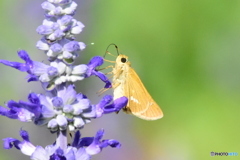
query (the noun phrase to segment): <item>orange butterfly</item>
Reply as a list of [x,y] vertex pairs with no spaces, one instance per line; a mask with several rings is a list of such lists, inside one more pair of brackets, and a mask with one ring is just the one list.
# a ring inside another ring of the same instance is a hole
[[[112,83],[114,91],[113,93],[114,97],[114,99],[124,96],[128,98],[128,104],[123,109],[124,112],[132,114],[142,119],[147,120],[155,120],[159,119],[163,117],[163,113],[159,106],[157,104],[153,99],[144,86],[141,80],[133,68],[131,68],[131,64],[128,60],[128,58],[126,55],[118,54],[118,55],[115,62],[115,66],[112,71],[113,77]],[[118,49],[116,45],[114,43],[113,45]],[[111,62],[113,61],[110,61],[106,60],[106,61]]]

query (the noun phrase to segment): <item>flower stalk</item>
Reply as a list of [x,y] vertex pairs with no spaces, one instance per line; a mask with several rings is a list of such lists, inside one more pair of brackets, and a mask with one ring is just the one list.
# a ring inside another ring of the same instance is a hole
[[[95,69],[104,63],[103,57],[95,56],[86,64],[75,65],[75,61],[79,54],[86,46],[83,42],[79,42],[75,40],[75,36],[83,32],[84,24],[73,17],[76,12],[77,7],[77,3],[72,0],[46,0],[41,6],[45,12],[45,18],[40,26],[35,30],[42,36],[35,46],[39,49],[43,51],[48,58],[49,64],[33,60],[25,50],[18,51],[18,56],[25,62],[16,62],[5,60],[0,60],[0,63],[18,70],[27,73],[27,82],[38,81],[46,93],[40,94],[32,92],[28,96],[28,101],[17,101],[11,100],[6,103],[6,107],[0,106],[0,115],[23,122],[31,122],[38,126],[42,126],[47,127],[52,134],[56,134],[56,141],[50,144],[45,147],[37,146],[31,143],[28,132],[21,129],[20,134],[22,141],[14,138],[7,138],[3,139],[5,149],[10,149],[14,147],[34,160],[53,160],[57,159],[78,160],[86,160],[90,159],[92,155],[98,154],[104,148],[108,146],[118,148],[121,146],[119,142],[111,139],[101,140],[104,134],[103,128],[99,130],[94,137],[90,137],[80,138],[80,131],[87,123],[106,114],[119,111],[127,104],[128,100],[125,96],[114,100],[111,95],[106,95],[96,104],[92,104],[89,98],[82,93],[76,90],[74,83],[88,78],[92,76],[95,76],[105,83],[105,88],[111,88],[111,83],[105,75],[105,74]],[[68,131],[75,131],[74,137],[70,143],[67,140]]]

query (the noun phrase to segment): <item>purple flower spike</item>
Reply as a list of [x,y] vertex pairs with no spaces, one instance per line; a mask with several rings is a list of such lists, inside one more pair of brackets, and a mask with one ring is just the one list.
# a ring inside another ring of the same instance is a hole
[[92,155],[99,153],[104,148],[110,146],[114,148],[118,148],[121,146],[119,142],[115,140],[112,139],[108,140],[101,140],[103,136],[104,132],[103,130],[99,130],[95,136],[96,137],[88,137],[80,138],[80,132],[78,131],[75,133],[74,138],[72,145],[59,146],[59,143],[56,143],[56,142],[51,145],[49,145],[44,148],[40,146],[35,146],[30,142],[28,132],[20,129],[20,136],[21,136],[23,140],[21,141],[17,139],[13,138],[7,138],[3,139],[4,143],[4,148],[6,149],[10,149],[14,147],[19,150],[24,154],[30,156],[31,159],[52,160],[90,160]]
[[[28,82],[33,81],[38,81],[39,79],[44,82],[46,81],[50,81],[51,79],[51,74],[54,72],[48,72],[51,70],[49,69],[51,66],[46,65],[43,63],[35,61],[32,61],[26,51],[22,50],[18,52],[19,57],[25,61],[25,63],[15,62],[13,62],[5,60],[0,60],[0,63],[11,67],[14,68],[23,72],[27,72],[29,74],[28,77]],[[49,74],[50,73],[50,76]],[[56,76],[56,73],[55,74]]]
[[117,112],[123,108],[127,103],[127,98],[123,97],[119,98],[112,102],[112,96],[108,95],[104,96],[100,103],[96,105],[92,105],[90,101],[87,97],[82,94],[78,94],[75,90],[74,85],[70,85],[66,87],[64,83],[53,90],[46,93],[46,95],[40,94],[30,93],[28,97],[29,102],[19,101],[20,102],[10,101],[6,104],[9,109],[0,106],[0,115],[5,116],[12,119],[17,119],[24,122],[33,122],[37,125],[47,125],[51,132],[55,132],[59,130],[65,130],[68,128],[72,131],[82,128],[85,124],[90,122],[90,120],[100,117],[104,114],[112,113],[113,112]]
[[[115,99],[110,95],[106,95],[101,99],[99,103],[94,104],[82,93],[76,90],[74,83],[78,81],[82,80],[91,76],[95,76],[105,83],[105,88],[111,88],[112,85],[107,76],[98,69],[104,62],[104,57],[96,56],[91,59],[88,64],[76,64],[75,59],[79,56],[81,51],[86,48],[86,43],[77,41],[75,36],[81,33],[85,27],[83,23],[73,18],[76,12],[77,3],[72,0],[47,0],[41,4],[44,11],[44,19],[36,30],[41,37],[35,46],[47,56],[48,63],[41,61],[33,61],[25,50],[18,51],[18,55],[24,62],[16,62],[5,60],[0,60],[0,63],[18,70],[27,73],[27,82],[38,81],[44,90],[43,94],[31,93],[28,96],[27,101],[20,100],[16,101],[11,100],[6,103],[6,107],[0,106],[0,115],[9,118],[18,120],[22,122],[31,122],[38,126],[47,127],[52,134],[56,134],[57,137],[55,142],[45,147],[33,145],[30,141],[28,133],[24,130],[20,130],[21,140],[13,138],[7,138],[3,139],[5,149],[15,148],[19,150],[24,154],[29,156],[32,160],[90,160],[92,155],[100,153],[102,149],[109,146],[114,148],[118,148],[122,145],[117,141],[113,139],[102,140],[104,133],[103,129],[99,130],[94,137],[85,137],[81,138],[80,129],[83,129],[86,124],[91,122],[91,120],[101,117],[102,115],[114,112],[118,112],[127,105],[128,101],[127,97],[122,97]],[[67,136],[71,130],[75,133],[72,143],[68,144]]]

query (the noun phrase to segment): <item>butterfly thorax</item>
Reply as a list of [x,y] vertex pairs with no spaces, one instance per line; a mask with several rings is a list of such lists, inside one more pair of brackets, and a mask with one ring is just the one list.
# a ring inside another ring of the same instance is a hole
[[132,64],[128,61],[128,57],[124,55],[119,55],[116,60],[116,64],[114,69],[113,67],[113,72],[112,70],[114,76],[113,77],[113,83],[114,91],[113,96],[114,94],[114,99],[121,98],[119,97],[126,96],[125,91],[125,86],[127,77],[129,73],[129,69],[131,65]]

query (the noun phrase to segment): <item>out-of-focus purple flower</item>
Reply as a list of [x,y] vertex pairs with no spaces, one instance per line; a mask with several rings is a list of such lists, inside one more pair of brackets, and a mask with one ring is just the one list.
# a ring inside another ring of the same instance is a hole
[[34,63],[29,56],[26,51],[22,50],[21,50],[19,51],[18,52],[18,56],[25,61],[25,63],[15,62],[13,62],[5,60],[0,60],[0,64],[1,63],[8,66],[12,67],[19,70],[23,72],[29,72],[33,66],[34,64],[32,63]]
[[78,52],[84,49],[86,46],[83,42],[79,42],[71,40],[64,38],[55,42],[54,43],[44,38],[41,39],[41,40],[37,42],[37,48],[44,51],[49,58],[50,61],[53,61],[57,59],[60,60],[64,61],[67,64],[73,64],[74,60],[79,56]]
[[36,103],[26,102],[22,101],[16,102],[12,100],[11,100],[7,102],[6,105],[9,109],[5,108],[1,106],[0,107],[0,115],[5,116],[12,119],[17,119],[24,122],[38,121],[41,115],[42,110],[42,106],[41,105]]
[[14,147],[19,150],[24,154],[31,157],[30,158],[30,159],[35,160],[57,160],[61,159],[66,160],[87,160],[91,159],[91,156],[100,153],[102,149],[109,146],[113,148],[118,148],[122,145],[119,142],[113,139],[101,140],[103,136],[104,132],[103,130],[99,130],[95,136],[96,137],[90,137],[80,138],[80,132],[78,131],[75,133],[73,141],[71,145],[64,144],[64,146],[59,144],[58,141],[62,141],[62,139],[66,139],[66,136],[62,136],[62,135],[57,138],[57,142],[56,142],[51,145],[49,145],[44,148],[40,146],[36,146],[31,143],[27,131],[21,130],[20,131],[20,136],[21,136],[23,140],[21,141],[17,139],[13,138],[7,138],[3,139],[4,143],[4,148],[6,149],[10,149]]
[[[78,51],[82,50],[87,46],[82,42],[75,42],[73,37],[77,34],[80,34],[85,26],[79,21],[73,18],[73,16],[76,10],[77,5],[74,1],[70,0],[59,1],[49,0],[42,3],[42,7],[45,11],[45,17],[46,17],[43,21],[42,25],[37,28],[37,33],[43,36],[41,40],[37,42],[37,48],[44,51],[51,61],[58,59],[62,60],[66,63],[73,64],[74,60],[78,55]],[[56,52],[56,50],[56,44],[58,48]]]
[[100,66],[104,63],[103,57],[98,56],[94,56],[96,57],[93,57],[87,65],[88,67],[88,71],[86,73],[86,77],[89,77],[93,75],[98,77],[105,83],[105,87],[103,88],[110,88],[112,87],[111,83],[105,74],[99,71],[98,72],[96,68]]
[[[125,96],[114,100],[112,96],[106,95],[96,104],[92,104],[88,98],[83,93],[78,93],[75,89],[74,82],[82,80],[91,76],[96,76],[102,80],[105,84],[105,88],[112,88],[111,83],[104,73],[100,72],[97,68],[104,63],[103,57],[97,56],[93,57],[87,64],[74,65],[75,59],[79,56],[79,52],[85,49],[86,45],[82,42],[76,41],[75,35],[80,34],[85,26],[83,23],[73,18],[76,11],[77,5],[73,0],[47,0],[41,5],[45,12],[45,18],[40,26],[36,29],[37,33],[41,35],[41,39],[37,42],[36,47],[47,55],[49,64],[32,60],[26,51],[22,50],[18,51],[18,56],[24,61],[23,63],[4,60],[0,60],[0,63],[24,72],[28,73],[27,78],[28,82],[33,81],[39,81],[44,89],[45,93],[43,94],[29,93],[27,102],[20,100],[18,102],[11,100],[6,103],[6,108],[0,106],[0,115],[13,119],[16,119],[23,122],[33,122],[34,124],[48,127],[51,133],[57,133],[57,138],[55,143],[44,148],[40,146],[36,146],[31,143],[27,132],[23,130],[19,132],[23,140],[21,141],[14,138],[4,138],[4,148],[7,149],[14,147],[20,150],[24,154],[29,156],[33,160],[90,160],[91,156],[100,153],[102,149],[108,146],[116,148],[120,148],[120,143],[115,140],[101,140],[104,134],[104,130],[99,130],[94,137],[90,137],[80,138],[80,134],[79,129],[83,128],[85,124],[91,122],[92,119],[98,118],[105,114],[119,111],[128,104],[128,100]],[[67,145],[67,131],[76,131],[72,144]]]
[[100,102],[96,105],[96,111],[97,117],[101,117],[104,114],[112,113],[113,112],[117,112],[121,110],[121,109],[127,105],[128,101],[127,97],[121,97],[113,101],[113,103],[109,104],[113,99],[112,100],[112,96],[108,95],[104,96]]
[[[104,134],[104,131],[103,130],[99,130],[95,136],[92,140],[92,141],[89,139],[88,138],[88,142],[91,142],[89,146],[86,148],[86,152],[91,155],[93,155],[97,154],[104,148],[108,146],[120,148],[121,146],[121,144],[117,141],[112,139],[110,140],[105,140],[101,141],[102,138]],[[86,145],[86,142],[85,143]]]
[[74,66],[69,66],[64,63],[60,61],[56,61],[52,62],[48,65],[44,64],[44,63],[31,60],[31,59],[26,51],[22,50],[18,52],[19,57],[25,61],[25,63],[6,61],[8,60],[0,60],[0,63],[14,68],[19,70],[23,72],[27,72],[28,74],[27,79],[28,77],[28,82],[33,81],[39,81],[43,83],[47,83],[47,85],[45,85],[47,90],[51,90],[52,89],[57,85],[59,85],[66,82],[75,82],[91,76],[93,75],[99,77],[105,84],[106,82],[105,88],[109,88],[111,87],[111,83],[105,75],[101,72],[96,70],[96,66],[97,67],[103,64],[103,58],[98,56],[92,58],[88,64],[87,65],[83,64],[78,65]]
[[82,128],[85,124],[90,122],[92,118],[93,119],[100,117],[104,114],[112,113],[113,112],[117,112],[127,105],[127,97],[122,97],[117,99],[113,102],[112,96],[108,95],[104,96],[102,100],[96,105],[92,105],[89,99],[84,95],[75,91],[74,85],[67,85],[63,84],[57,86],[53,91],[49,91],[45,94],[38,94],[30,93],[28,98],[30,102],[18,101],[20,102],[10,101],[5,105],[10,109],[8,109],[0,106],[0,115],[2,115],[12,119],[17,119],[24,122],[28,122],[33,121],[37,125],[47,125],[49,129],[53,132],[60,130],[66,130],[68,127],[71,131]]

